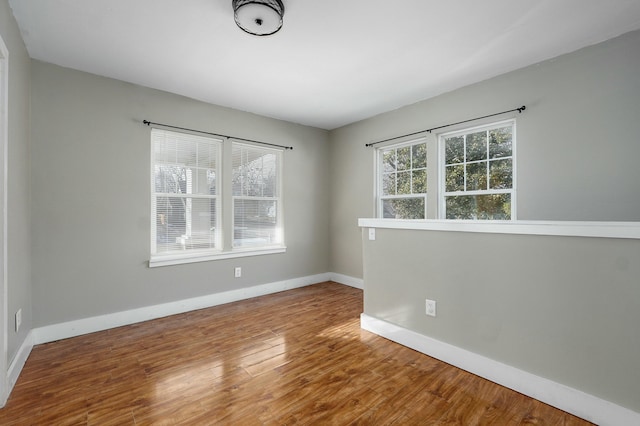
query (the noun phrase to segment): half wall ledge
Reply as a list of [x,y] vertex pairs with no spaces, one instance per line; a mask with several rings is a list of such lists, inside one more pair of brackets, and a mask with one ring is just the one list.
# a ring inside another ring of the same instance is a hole
[[441,220],[407,220],[393,219],[359,218],[358,223],[359,227],[413,230],[420,230],[480,233],[505,234],[538,235],[561,236],[589,237],[635,239],[640,239],[640,222],[572,221],[507,221]]

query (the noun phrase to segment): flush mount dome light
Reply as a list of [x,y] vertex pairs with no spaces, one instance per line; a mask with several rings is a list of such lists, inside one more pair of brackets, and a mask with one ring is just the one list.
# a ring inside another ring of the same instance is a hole
[[284,6],[281,0],[232,0],[232,5],[234,10],[235,20],[237,24],[241,29],[250,34],[260,36],[264,36],[273,34],[281,28],[283,23]]

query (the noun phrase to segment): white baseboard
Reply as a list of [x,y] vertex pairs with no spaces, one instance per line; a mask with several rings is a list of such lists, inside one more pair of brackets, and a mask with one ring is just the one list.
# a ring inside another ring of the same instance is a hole
[[25,364],[34,346],[33,331],[30,331],[21,345],[16,355],[10,364],[7,372],[8,388],[8,394],[10,394],[14,387]]
[[342,284],[362,289],[362,280],[333,272],[314,275],[276,282],[240,289],[146,307],[45,326],[31,330],[12,361],[8,369],[8,396],[17,380],[34,345],[41,344],[117,327],[219,305],[310,285],[327,281],[332,281]]
[[72,321],[40,327],[33,330],[33,344],[40,344],[140,322],[210,307],[296,288],[331,280],[330,273],[316,275],[276,282],[240,289],[151,306]]
[[363,289],[363,279],[353,277],[345,275],[331,272],[333,273],[329,273],[330,280],[338,283],[356,288]]
[[608,425],[617,426],[640,425],[640,414],[602,399],[553,381],[532,374],[466,350],[370,316],[361,314],[361,328],[470,372],[477,375],[587,420],[603,426]]

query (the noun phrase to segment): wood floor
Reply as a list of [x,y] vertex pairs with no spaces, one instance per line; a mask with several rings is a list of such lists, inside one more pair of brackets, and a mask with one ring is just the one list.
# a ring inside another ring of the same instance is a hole
[[500,425],[536,424],[551,425],[581,425],[589,423],[537,401],[360,329],[358,316],[362,311],[362,291],[333,283],[324,283],[312,286],[41,345],[34,348],[7,404],[0,412],[0,424],[5,425],[263,425],[324,424],[399,425],[481,424]]

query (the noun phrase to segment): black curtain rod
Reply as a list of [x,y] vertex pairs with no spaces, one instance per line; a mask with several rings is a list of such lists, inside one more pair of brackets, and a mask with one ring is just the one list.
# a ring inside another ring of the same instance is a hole
[[516,112],[521,113],[527,108],[523,105],[522,107],[510,110],[492,114],[453,123],[440,126],[407,134],[375,142],[365,144],[365,147],[370,147],[374,145],[386,142],[393,140],[415,135],[426,132],[430,133],[435,130],[456,125],[495,116],[511,112]]
[[145,124],[148,126],[155,125],[170,128],[182,130],[215,136],[229,139],[233,139],[248,142],[271,146],[276,147],[282,148],[286,150],[293,150],[293,146],[286,146],[269,143],[255,140],[220,134],[192,129],[153,122],[147,120],[143,120],[143,124]]

